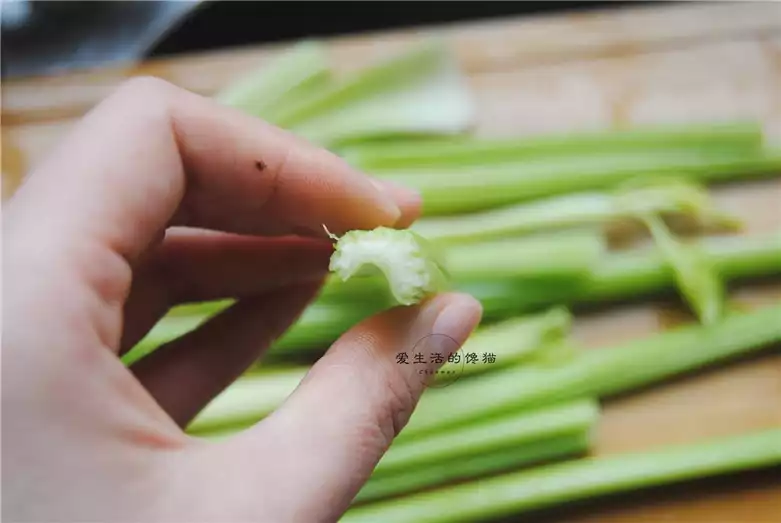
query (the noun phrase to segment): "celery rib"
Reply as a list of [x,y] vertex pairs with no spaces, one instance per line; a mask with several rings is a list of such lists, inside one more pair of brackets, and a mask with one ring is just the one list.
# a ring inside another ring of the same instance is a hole
[[399,143],[354,145],[343,150],[344,157],[361,169],[374,171],[394,169],[429,167],[459,167],[527,160],[539,156],[553,156],[612,153],[617,151],[644,150],[673,151],[688,148],[756,152],[763,144],[762,126],[755,122],[727,122],[703,124],[651,126],[620,130],[562,133],[514,138],[461,138],[433,141],[408,141]]
[[[612,348],[584,351],[567,364],[547,367],[513,367],[455,383],[446,389],[429,391],[421,400],[399,439],[413,438],[512,410],[585,396],[604,397],[643,386],[712,364],[761,350],[775,342],[781,341],[781,306],[774,306],[747,313],[733,313],[713,325],[689,325]],[[447,408],[455,404],[457,409]]]
[[777,465],[781,463],[781,428],[772,428],[744,435],[721,438],[642,453],[603,457],[589,458],[512,473],[396,499],[351,508],[340,521],[345,523],[374,522],[381,521],[385,523],[417,521],[431,523],[449,523],[480,520],[523,513],[527,511],[582,499],[700,478]]
[[769,150],[758,153],[715,151],[675,151],[651,153],[630,153],[582,157],[547,158],[520,163],[450,170],[439,172],[431,170],[374,173],[379,177],[391,179],[417,189],[423,197],[423,211],[425,216],[441,215],[483,210],[528,200],[566,193],[596,190],[614,187],[634,179],[654,179],[674,177],[679,179],[705,183],[752,177],[777,175],[781,170],[781,150]]

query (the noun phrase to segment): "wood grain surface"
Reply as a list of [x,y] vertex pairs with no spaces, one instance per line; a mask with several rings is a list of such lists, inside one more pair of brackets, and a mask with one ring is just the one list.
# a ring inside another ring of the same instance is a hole
[[[466,72],[478,106],[477,134],[489,136],[522,135],[568,129],[622,128],[645,123],[711,121],[751,118],[764,123],[769,139],[781,144],[781,2],[737,2],[733,3],[670,5],[447,26],[429,31],[418,29],[329,40],[329,50],[337,69],[357,68],[434,32],[448,39]],[[595,453],[603,455],[654,448],[781,425],[781,355],[777,352],[699,373],[606,403],[595,441]],[[152,62],[136,66],[6,82],[2,84],[3,194],[9,196],[22,174],[32,168],[74,122],[128,76],[153,74],[208,96],[250,67],[257,67],[280,49],[276,46],[221,51]],[[660,489],[647,494],[610,499],[525,517],[518,520],[577,523],[674,521],[730,523],[767,523],[781,521],[781,471],[740,475],[713,482]],[[647,335],[686,319],[673,299],[665,302],[643,303],[584,313],[576,322],[575,337],[593,348]],[[781,230],[781,179],[713,188],[719,203],[745,220],[748,232]],[[781,299],[781,286],[778,282],[737,289],[735,299],[752,306]]]

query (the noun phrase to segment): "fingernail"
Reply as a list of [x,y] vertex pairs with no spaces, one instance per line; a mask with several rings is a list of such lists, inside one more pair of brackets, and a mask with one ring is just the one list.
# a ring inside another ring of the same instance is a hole
[[401,216],[393,226],[400,229],[408,227],[420,216],[422,208],[422,198],[419,192],[413,189],[391,181],[383,180],[378,182],[384,186],[384,190],[389,194],[401,211]]
[[383,206],[393,217],[393,221],[394,223],[401,217],[402,213],[401,209],[393,193],[386,183],[377,179],[369,178],[369,180],[373,186],[377,189],[380,194],[380,197],[383,202]]

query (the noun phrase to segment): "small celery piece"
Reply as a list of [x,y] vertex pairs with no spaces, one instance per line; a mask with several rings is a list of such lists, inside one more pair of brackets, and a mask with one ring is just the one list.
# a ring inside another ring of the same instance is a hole
[[448,276],[434,248],[421,236],[409,230],[399,230],[381,227],[369,231],[357,230],[347,232],[341,238],[328,233],[331,238],[337,240],[334,253],[331,258],[329,269],[337,274],[342,281],[355,277],[372,275],[380,271],[388,282],[389,288],[396,301],[403,305],[413,305],[428,295],[438,292],[446,287]]
[[654,216],[646,216],[644,220],[648,227],[660,251],[672,269],[679,290],[685,301],[689,303],[702,323],[709,324],[716,322],[721,316],[725,299],[724,285],[712,261],[700,250],[693,246],[680,243],[672,236],[663,222]]
[[589,449],[590,440],[588,431],[560,436],[556,436],[543,440],[529,442],[511,449],[503,449],[474,456],[459,457],[448,462],[435,463],[423,469],[403,474],[370,478],[355,498],[355,504],[371,502],[390,497],[417,492],[423,489],[445,484],[455,481],[461,481],[499,473],[570,457],[585,453]]
[[581,459],[493,477],[400,498],[352,508],[341,518],[342,523],[381,522],[386,523],[420,521],[431,523],[443,523],[466,522],[519,514],[535,509],[567,503],[572,501],[663,485],[700,478],[774,466],[781,463],[781,428],[772,428],[741,435],[715,439],[640,453]]
[[706,124],[640,127],[623,130],[576,132],[506,138],[458,138],[435,141],[409,141],[390,143],[374,143],[348,146],[342,151],[345,158],[359,169],[376,171],[383,170],[428,167],[461,167],[470,165],[479,166],[489,164],[528,160],[539,156],[588,155],[633,151],[673,151],[684,148],[756,152],[763,144],[763,133],[761,125],[755,122],[727,122]]
[[254,423],[275,410],[295,389],[310,368],[303,366],[273,369],[253,374],[247,374],[232,384],[208,404],[188,426],[187,431],[193,434],[209,433],[228,427],[243,427]]
[[272,60],[268,65],[241,78],[215,95],[215,100],[271,122],[276,122],[280,114],[286,106],[310,98],[313,91],[327,88],[331,79],[331,73],[326,52],[321,43],[305,40]]
[[407,171],[375,172],[378,177],[395,180],[419,191],[422,195],[425,216],[453,214],[470,211],[478,211],[528,200],[566,193],[595,190],[619,186],[633,179],[652,179],[676,177],[680,179],[701,182],[713,182],[761,176],[773,176],[781,172],[781,149],[755,153],[720,151],[668,151],[624,153],[571,157],[540,158],[517,163],[446,169],[422,169]]
[[495,358],[495,362],[474,364],[447,362],[440,368],[441,372],[435,375],[437,379],[450,381],[453,374],[447,374],[451,370],[460,378],[513,365],[535,357],[560,343],[566,336],[571,326],[572,318],[568,310],[562,307],[556,307],[542,313],[508,319],[480,328],[464,343],[459,352],[463,356],[470,353],[477,354],[481,359],[483,354],[492,354]]
[[603,397],[634,389],[686,372],[763,349],[781,340],[781,304],[747,313],[731,313],[713,325],[688,325],[612,348],[582,351],[569,363],[562,365],[535,367],[528,365],[500,370],[466,380],[461,380],[444,389],[431,389],[423,396],[409,422],[397,439],[418,437],[517,409],[586,396]]
[[[435,243],[475,241],[483,241],[491,238],[532,232],[547,229],[573,227],[587,224],[598,225],[636,217],[641,214],[679,214],[695,216],[701,222],[711,222],[715,216],[712,205],[704,189],[692,183],[676,182],[658,183],[601,193],[583,193],[553,197],[459,216],[425,218],[413,224],[412,229]],[[725,225],[725,219],[717,216],[719,225]],[[733,220],[726,225],[734,226]]]
[[276,120],[279,125],[290,128],[312,141],[328,146],[333,146],[348,141],[387,136],[430,134],[449,134],[460,133],[468,129],[474,118],[473,104],[455,60],[442,41],[430,41],[414,47],[405,53],[351,75],[318,94],[286,107]]

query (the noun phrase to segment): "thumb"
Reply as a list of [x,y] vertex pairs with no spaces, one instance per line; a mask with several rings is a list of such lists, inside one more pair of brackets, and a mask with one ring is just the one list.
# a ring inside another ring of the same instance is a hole
[[[473,297],[461,294],[441,294],[418,306],[394,308],[364,321],[342,336],[313,367],[297,389],[274,414],[232,441],[245,462],[249,456],[270,455],[281,469],[272,473],[267,464],[251,463],[251,467],[261,466],[278,478],[274,498],[257,501],[274,507],[273,513],[291,515],[286,521],[331,521],[337,519],[347,508],[397,434],[406,423],[426,385],[426,377],[442,364],[431,363],[431,353],[447,354],[458,350],[480,321],[482,307]],[[402,352],[409,353],[409,364],[398,364],[396,355]],[[415,365],[412,352],[422,353],[425,363]]]

